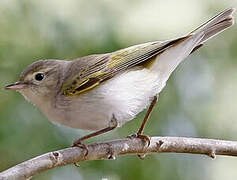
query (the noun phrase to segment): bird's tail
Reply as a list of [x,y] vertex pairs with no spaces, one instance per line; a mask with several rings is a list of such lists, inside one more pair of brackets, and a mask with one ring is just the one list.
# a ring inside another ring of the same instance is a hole
[[153,64],[151,69],[158,73],[159,75],[159,80],[161,84],[161,87],[159,91],[164,87],[166,82],[171,74],[180,63],[183,60],[190,54],[197,49],[202,46],[203,43],[212,37],[234,24],[233,16],[232,15],[235,10],[233,7],[222,12],[214,17],[185,36],[181,38],[175,40],[169,41],[167,42],[172,45],[171,46],[161,53],[156,56],[154,64]]
[[218,14],[200,26],[194,30],[190,33],[188,34],[196,34],[202,32],[204,33],[204,37],[202,39],[199,44],[203,44],[206,41],[224,30],[228,28],[234,24],[234,19],[232,15],[233,14],[235,10],[234,8],[230,8]]

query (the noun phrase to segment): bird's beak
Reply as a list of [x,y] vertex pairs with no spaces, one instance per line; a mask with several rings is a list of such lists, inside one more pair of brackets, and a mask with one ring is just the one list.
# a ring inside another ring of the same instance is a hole
[[23,89],[26,85],[25,83],[21,82],[16,82],[16,83],[5,86],[5,89],[8,90],[19,90]]

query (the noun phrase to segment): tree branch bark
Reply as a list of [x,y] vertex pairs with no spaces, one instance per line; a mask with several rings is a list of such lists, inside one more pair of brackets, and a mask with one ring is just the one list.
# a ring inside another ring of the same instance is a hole
[[134,154],[166,153],[183,153],[202,154],[207,155],[213,158],[217,155],[237,156],[237,141],[229,141],[209,139],[194,138],[180,137],[152,137],[150,143],[149,147],[146,146],[145,142],[140,139],[134,138],[129,138],[116,140],[108,142],[101,143],[97,143],[88,145],[88,154],[85,158],[85,150],[77,147],[73,147],[51,152],[44,154],[24,162],[4,171],[0,173],[0,180],[13,179],[21,180],[29,178],[37,174],[56,167],[63,166],[74,163],[84,161],[90,160],[105,159],[115,159],[115,157],[119,155]]

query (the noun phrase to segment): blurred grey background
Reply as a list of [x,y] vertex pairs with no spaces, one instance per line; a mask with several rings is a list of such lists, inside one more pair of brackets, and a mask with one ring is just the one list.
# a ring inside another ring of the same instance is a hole
[[[84,135],[89,132],[69,128],[53,124],[46,119],[37,108],[26,101],[19,93],[6,91],[2,87],[17,80],[21,71],[27,66],[36,60],[53,58],[62,59],[72,59],[89,54],[109,52],[132,45],[149,41],[170,39],[187,33],[220,11],[230,7],[237,7],[237,0],[182,0],[176,1],[168,0],[164,1],[158,0],[101,0],[97,1],[75,0],[42,0],[38,1],[16,0],[0,0],[0,136],[0,171],[38,155],[47,152],[70,146],[77,137]],[[187,58],[172,75],[160,96],[159,101],[144,132],[150,135],[198,137],[237,140],[237,24],[231,28],[206,43],[204,47]],[[146,157],[143,161],[134,156],[127,156],[119,157],[115,160],[104,160],[81,162],[79,169],[71,165],[51,170],[32,178],[38,180],[61,180],[65,179],[78,180],[94,180],[155,179],[195,180],[204,179],[212,180],[237,179],[237,159],[233,157],[224,157],[218,156],[214,161],[207,156],[180,154],[155,154]],[[91,139],[88,143],[125,137],[135,132],[142,121],[145,113],[141,113],[136,119],[108,134]]]

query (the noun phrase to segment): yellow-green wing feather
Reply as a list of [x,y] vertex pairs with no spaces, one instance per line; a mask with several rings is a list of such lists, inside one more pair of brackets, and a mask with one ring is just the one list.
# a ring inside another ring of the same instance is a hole
[[[70,74],[74,74],[72,76],[68,76],[63,84],[62,90],[64,95],[77,95],[81,93],[89,90],[97,86],[102,82],[113,77],[117,74],[125,70],[150,60],[155,56],[176,43],[185,39],[186,37],[181,38],[170,41],[162,42],[152,42],[134,46],[117,51],[108,54],[94,55],[85,57],[72,61],[71,69],[66,73]],[[77,73],[71,73],[75,71]]]
[[187,38],[188,37],[183,37],[174,40],[162,42],[156,41],[158,42],[152,42],[134,46],[124,49],[112,53],[110,57],[111,59],[108,64],[108,68],[113,71],[117,71],[120,72],[126,69],[133,67],[142,63],[145,62],[152,60],[152,56],[153,57],[162,52],[171,46],[175,45],[173,44],[179,44],[175,42],[180,42]]
[[107,63],[109,59],[109,55],[105,54],[101,55],[94,55],[88,56],[81,58],[72,61],[69,67],[66,72],[64,81],[62,87],[62,91],[64,95],[76,95],[83,92],[88,90],[98,85],[101,81],[100,77],[107,73],[103,70],[107,67]]

